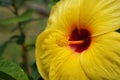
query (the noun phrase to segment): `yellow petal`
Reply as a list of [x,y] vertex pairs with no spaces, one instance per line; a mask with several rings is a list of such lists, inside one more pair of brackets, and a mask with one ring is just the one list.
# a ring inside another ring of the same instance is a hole
[[119,6],[120,0],[89,0],[91,1],[85,0],[62,0],[54,7],[52,11],[48,22],[47,29],[55,29],[60,30],[66,32],[68,32],[75,27],[81,28],[85,28],[90,30],[93,36],[100,35],[98,34],[103,34],[108,32],[113,31],[120,28],[120,13],[120,4]]
[[92,80],[119,80],[120,78],[120,66],[119,68],[120,64],[120,34],[115,32],[112,32],[105,35],[102,35],[93,39],[93,40],[90,47],[89,48],[82,56],[81,54],[81,64],[83,68],[83,69],[88,77]]
[[59,32],[53,31],[46,31],[42,33],[38,36],[36,44],[36,65],[37,63],[39,73],[42,75],[45,80],[48,80],[49,76],[49,70],[50,64],[53,58],[57,55],[58,51],[60,51],[64,49],[65,48],[67,47],[63,45],[65,44],[62,44],[61,42],[61,45],[59,39],[63,39],[64,41],[64,35],[58,31]]
[[80,56],[76,54],[76,55],[72,52],[70,51],[72,50],[67,51],[67,50],[62,51],[64,52],[59,53],[59,55],[58,55],[53,59],[51,64],[50,67],[49,76],[49,80],[89,80],[84,72],[84,71],[81,66],[80,60]]

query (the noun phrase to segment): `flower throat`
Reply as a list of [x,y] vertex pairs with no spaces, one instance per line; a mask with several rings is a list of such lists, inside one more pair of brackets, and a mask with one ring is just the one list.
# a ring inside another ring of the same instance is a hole
[[91,42],[90,32],[89,31],[85,29],[80,29],[79,31],[76,27],[71,33],[69,40],[69,44],[70,48],[72,48],[74,51],[79,53],[87,49],[89,46]]

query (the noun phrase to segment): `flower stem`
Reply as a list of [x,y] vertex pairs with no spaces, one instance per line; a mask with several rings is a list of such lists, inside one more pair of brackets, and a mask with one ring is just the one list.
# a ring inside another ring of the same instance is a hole
[[[22,44],[20,44],[22,49],[22,53],[23,63],[25,68],[28,75],[31,76],[32,75],[32,71],[30,67],[29,57],[27,47],[25,43],[25,41],[26,37],[22,27],[23,23],[19,22],[18,22],[17,26],[20,33],[20,36],[24,36],[24,40],[23,40]],[[14,11],[13,12],[16,17],[19,16],[18,11],[19,10],[15,4],[13,0],[12,8],[13,6]]]

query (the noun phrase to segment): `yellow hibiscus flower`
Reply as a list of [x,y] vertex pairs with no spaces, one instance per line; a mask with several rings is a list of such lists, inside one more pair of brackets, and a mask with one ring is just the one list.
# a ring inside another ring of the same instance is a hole
[[120,80],[120,33],[114,31],[120,28],[120,0],[60,0],[52,10],[48,22],[48,24],[45,30],[38,36],[36,44],[36,61],[39,73],[40,73],[42,77],[46,80]]

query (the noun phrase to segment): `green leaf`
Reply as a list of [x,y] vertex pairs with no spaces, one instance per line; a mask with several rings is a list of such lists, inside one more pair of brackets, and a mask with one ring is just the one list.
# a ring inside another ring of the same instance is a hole
[[13,41],[20,45],[22,45],[24,43],[25,39],[25,35],[23,34],[19,35],[13,35],[10,39],[10,41]]
[[120,29],[116,30],[116,31],[120,33]]
[[25,35],[23,33],[21,36],[20,35],[16,41],[17,44],[22,45],[24,43],[25,39]]
[[16,80],[16,79],[9,75],[5,73],[0,71],[0,80],[2,79],[5,80],[9,79],[10,80]]
[[32,17],[33,10],[29,10],[27,11],[20,16],[6,19],[4,20],[0,20],[0,24],[4,24],[2,25],[7,24],[16,23],[20,22],[24,22],[29,20],[33,18]]
[[0,5],[3,6],[8,6],[12,4],[12,0],[0,0]]
[[24,4],[26,0],[13,0],[15,4],[17,7],[21,7],[23,4],[24,6]]
[[6,46],[7,48],[8,41],[4,42],[4,43],[0,45],[0,56],[4,53]]
[[9,61],[1,57],[0,58],[0,79],[7,80],[28,80],[28,78],[24,71],[17,65],[12,62]]
[[39,73],[38,72],[36,64],[36,62],[34,62],[31,67],[32,69],[32,75],[34,79],[35,80],[44,80],[42,79],[37,79],[41,77]]
[[54,0],[49,4],[49,8],[51,8],[60,0]]
[[60,0],[53,0],[53,2],[58,2]]
[[32,10],[27,10],[26,12],[22,14],[23,15],[19,17],[20,21],[22,22],[30,20],[32,17],[32,15],[34,11]]
[[27,49],[30,50],[34,49],[35,48],[35,44],[34,43],[32,44],[27,45]]
[[18,35],[14,35],[12,36],[11,36],[10,40],[14,41],[18,40],[20,36]]

